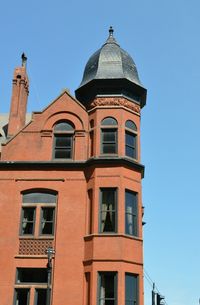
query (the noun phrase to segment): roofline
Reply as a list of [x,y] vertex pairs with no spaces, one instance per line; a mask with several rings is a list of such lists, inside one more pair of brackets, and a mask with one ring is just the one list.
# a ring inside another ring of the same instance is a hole
[[42,113],[46,110],[55,102],[62,96],[66,93],[69,97],[70,97],[86,111],[86,107],[78,101],[75,97],[71,95],[67,89],[64,89],[52,102],[51,101],[49,105],[48,103],[48,107],[47,105],[43,110],[38,112],[39,111],[33,111],[33,114],[38,114]]

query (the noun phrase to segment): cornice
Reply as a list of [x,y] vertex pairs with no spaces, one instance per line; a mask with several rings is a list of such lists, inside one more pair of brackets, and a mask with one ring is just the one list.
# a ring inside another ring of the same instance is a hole
[[61,170],[68,170],[79,169],[81,170],[91,166],[96,166],[100,167],[105,165],[107,166],[108,165],[112,167],[121,166],[125,166],[137,171],[141,173],[143,179],[144,175],[145,166],[135,161],[128,158],[112,157],[100,157],[98,158],[91,158],[85,161],[80,161],[62,160],[56,161],[58,160],[46,161],[0,161],[0,170],[48,170],[52,169],[54,170],[56,169],[60,171]]

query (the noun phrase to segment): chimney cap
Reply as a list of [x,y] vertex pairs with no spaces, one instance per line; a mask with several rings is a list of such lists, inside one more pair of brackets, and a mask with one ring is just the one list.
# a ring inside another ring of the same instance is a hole
[[23,52],[21,56],[22,62],[22,67],[25,67],[26,69],[27,58],[24,52]]

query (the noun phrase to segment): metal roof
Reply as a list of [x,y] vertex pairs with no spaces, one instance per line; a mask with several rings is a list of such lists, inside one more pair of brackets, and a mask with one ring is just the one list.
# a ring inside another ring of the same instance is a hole
[[102,79],[106,80],[107,79],[127,79],[132,82],[141,85],[138,74],[136,66],[133,60],[129,54],[124,50],[118,44],[113,36],[113,30],[110,26],[109,32],[109,36],[107,40],[103,46],[90,57],[86,65],[84,72],[82,81],[79,88],[83,86],[89,82],[93,80]]

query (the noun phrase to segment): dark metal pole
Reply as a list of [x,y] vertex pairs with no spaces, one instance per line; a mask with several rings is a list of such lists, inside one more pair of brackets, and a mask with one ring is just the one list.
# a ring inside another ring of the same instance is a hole
[[155,305],[155,283],[153,283],[152,297],[152,305]]
[[47,265],[47,290],[46,301],[46,305],[51,305],[51,286],[52,270],[52,257],[54,253],[55,255],[55,250],[51,248],[48,248],[47,251],[46,250],[48,260]]

